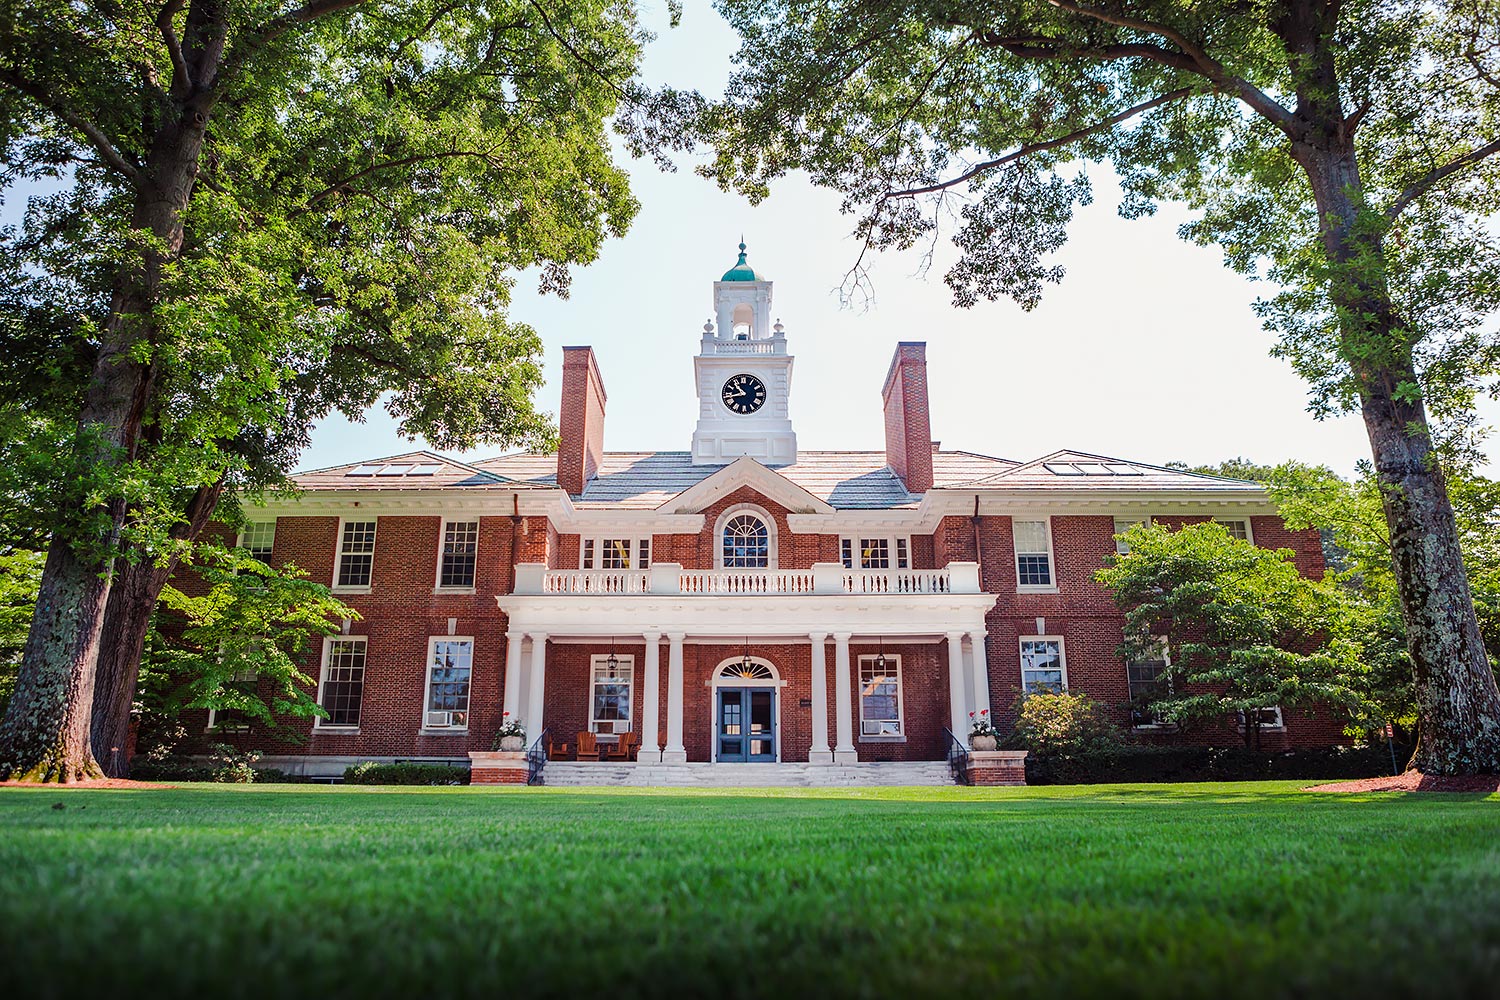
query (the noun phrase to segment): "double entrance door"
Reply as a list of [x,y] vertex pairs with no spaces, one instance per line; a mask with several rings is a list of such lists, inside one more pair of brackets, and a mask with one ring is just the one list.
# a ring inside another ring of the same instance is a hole
[[716,760],[720,762],[772,762],[776,761],[774,728],[776,690],[772,688],[733,688],[721,687],[716,689]]

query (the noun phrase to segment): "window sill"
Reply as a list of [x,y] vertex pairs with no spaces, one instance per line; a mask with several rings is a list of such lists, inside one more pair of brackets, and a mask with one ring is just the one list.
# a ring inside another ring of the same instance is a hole
[[344,594],[351,595],[368,594],[372,592],[372,586],[335,586],[330,588],[332,594]]
[[886,735],[882,736],[868,735],[861,735],[856,742],[863,743],[907,743],[907,737],[903,735]]
[[[1283,733],[1287,731],[1285,725],[1278,725],[1274,726],[1264,725],[1259,727],[1260,733]],[[1237,732],[1244,733],[1247,727],[1241,726],[1237,726]]]
[[1019,594],[1057,594],[1060,592],[1058,586],[1018,585],[1016,592]]
[[360,728],[357,726],[347,726],[343,727],[335,726],[314,726],[313,734],[345,735],[356,735],[360,733]]
[[434,595],[475,595],[478,589],[474,587],[436,587],[432,590]]
[[432,729],[423,728],[419,730],[419,736],[431,736],[435,737],[452,736],[468,736],[470,731],[466,728],[454,728]]

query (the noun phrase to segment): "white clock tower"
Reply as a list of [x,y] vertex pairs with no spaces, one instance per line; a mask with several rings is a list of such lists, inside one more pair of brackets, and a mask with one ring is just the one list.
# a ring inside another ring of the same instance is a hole
[[787,465],[796,462],[796,438],[789,416],[788,402],[794,358],[787,353],[786,339],[781,322],[771,323],[772,282],[757,274],[746,262],[745,243],[740,242],[738,263],[714,283],[714,305],[717,322],[705,322],[699,355],[693,359],[700,411],[692,442],[692,464],[727,464],[745,455],[768,465]]

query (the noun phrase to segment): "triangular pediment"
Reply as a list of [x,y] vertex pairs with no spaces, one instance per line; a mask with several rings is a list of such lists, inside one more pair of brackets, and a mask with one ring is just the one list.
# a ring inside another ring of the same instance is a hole
[[409,489],[494,486],[506,482],[503,477],[460,461],[428,451],[420,450],[382,458],[296,473],[292,478],[302,489]]
[[1035,488],[1042,487],[1062,490],[1179,489],[1259,492],[1262,488],[1259,484],[1065,449],[1050,454],[989,477],[967,484],[967,488]]
[[810,492],[752,458],[742,456],[656,508],[663,513],[698,513],[736,490],[747,487],[794,513],[832,513],[834,508]]

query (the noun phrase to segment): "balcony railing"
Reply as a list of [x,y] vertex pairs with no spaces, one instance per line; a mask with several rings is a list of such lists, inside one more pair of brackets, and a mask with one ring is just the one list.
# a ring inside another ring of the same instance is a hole
[[721,339],[710,334],[702,338],[702,354],[707,355],[730,356],[763,355],[787,355],[787,343],[784,335],[779,334],[766,339],[750,340]]
[[850,571],[837,563],[819,563],[806,570],[687,570],[675,563],[658,563],[645,570],[552,570],[541,564],[525,563],[516,566],[516,595],[582,596],[587,595],[782,596],[859,595],[935,595],[980,593],[978,563],[957,561],[942,569]]

